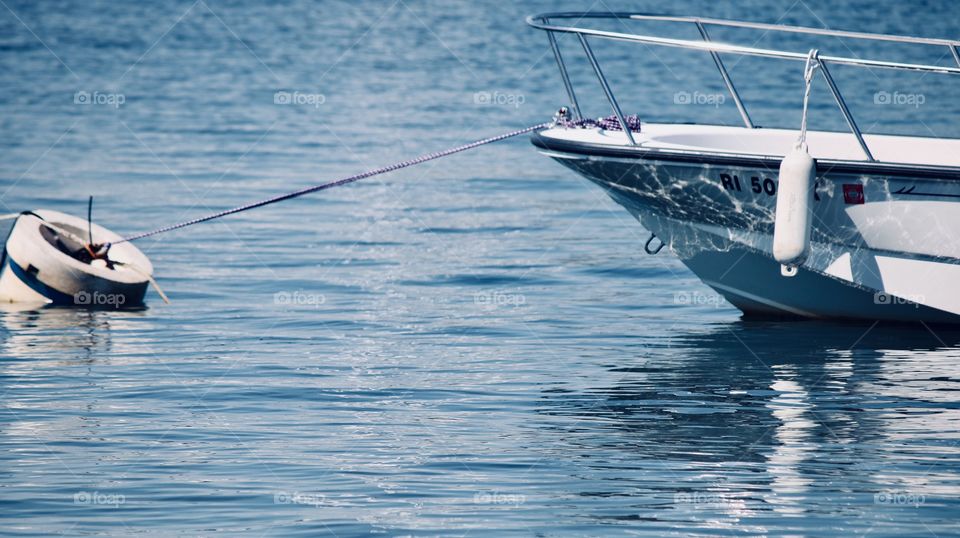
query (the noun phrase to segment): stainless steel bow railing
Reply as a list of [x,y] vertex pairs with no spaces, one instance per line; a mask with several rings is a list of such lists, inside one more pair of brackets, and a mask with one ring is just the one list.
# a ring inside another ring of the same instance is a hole
[[[634,13],[580,13],[561,12],[536,15],[527,18],[527,25],[546,31],[571,106],[578,120],[582,118],[581,108],[555,35],[560,32],[576,34],[587,58],[630,144],[637,145],[627,125],[617,100],[588,41],[588,37],[702,51],[710,54],[747,128],[755,127],[720,54],[753,56],[806,62],[809,53],[794,52],[712,42],[706,28],[713,26],[756,29],[771,32],[795,33],[865,40],[918,44],[948,48],[958,67],[950,67],[825,55],[818,55],[818,65],[849,128],[869,161],[875,160],[827,65],[845,65],[866,68],[877,68],[960,75],[960,41],[824,29],[707,18]],[[618,19],[624,21],[651,21],[687,23],[695,25],[703,40],[696,41],[578,27],[579,22],[590,19]],[[574,20],[574,26],[557,25],[552,22]]]

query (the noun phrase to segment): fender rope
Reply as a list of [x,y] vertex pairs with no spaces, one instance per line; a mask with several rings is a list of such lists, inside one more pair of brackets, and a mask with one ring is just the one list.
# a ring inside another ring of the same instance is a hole
[[552,123],[542,123],[530,127],[479,140],[442,151],[423,155],[410,160],[400,162],[387,166],[371,170],[337,180],[309,187],[281,195],[218,212],[202,217],[163,227],[154,230],[125,237],[112,243],[117,244],[141,239],[249,210],[302,196],[308,194],[344,185],[363,179],[415,165],[521,135],[550,126]]
[[801,127],[796,147],[806,150],[807,146],[806,142],[809,98],[811,91],[813,77],[815,69],[819,66],[819,52],[816,48],[809,51],[804,71],[804,79],[805,87],[802,110]]

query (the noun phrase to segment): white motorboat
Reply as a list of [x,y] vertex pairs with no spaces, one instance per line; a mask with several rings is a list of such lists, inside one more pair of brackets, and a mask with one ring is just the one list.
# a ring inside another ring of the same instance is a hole
[[[569,100],[570,122],[561,117],[553,126],[534,133],[533,142],[542,152],[599,185],[653,234],[644,248],[653,253],[654,235],[706,283],[747,315],[960,323],[960,139],[862,134],[829,70],[836,65],[908,71],[923,74],[960,75],[960,41],[907,37],[700,18],[633,14],[585,14],[555,13],[528,17],[528,24],[547,32]],[[773,253],[775,230],[798,226],[777,209],[778,192],[785,181],[777,169],[796,143],[800,130],[756,128],[720,56],[756,56],[796,62],[800,82],[804,60],[824,77],[850,132],[809,131],[805,139],[816,166],[807,201],[800,198],[800,210],[809,214],[803,236],[806,255],[790,268]],[[638,128],[626,120],[589,43],[604,39],[701,51],[711,56],[743,120],[744,126],[644,123]],[[741,46],[710,41],[707,27],[717,26],[941,47],[956,66],[913,64]],[[582,121],[580,107],[555,35],[562,33],[576,35],[612,110],[612,124]],[[686,40],[573,26],[603,18],[695,24],[704,40]]]

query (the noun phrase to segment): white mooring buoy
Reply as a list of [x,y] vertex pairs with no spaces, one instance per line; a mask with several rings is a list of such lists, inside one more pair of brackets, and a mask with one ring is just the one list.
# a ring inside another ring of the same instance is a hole
[[773,256],[781,265],[781,274],[785,276],[795,276],[797,269],[805,260],[809,252],[812,219],[813,190],[816,179],[816,162],[809,154],[803,145],[798,144],[782,161],[779,170],[779,182],[777,192],[773,246]]
[[141,305],[153,271],[151,262],[133,243],[125,242],[105,248],[108,244],[120,240],[121,236],[103,227],[64,213],[48,210],[36,210],[20,213],[7,239],[0,268],[0,302],[9,302],[102,308],[127,308]]

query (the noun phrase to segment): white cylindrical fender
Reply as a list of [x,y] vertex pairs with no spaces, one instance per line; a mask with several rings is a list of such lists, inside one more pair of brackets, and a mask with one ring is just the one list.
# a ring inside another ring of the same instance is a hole
[[816,162],[802,146],[796,146],[782,161],[779,170],[779,183],[777,193],[773,247],[773,256],[783,267],[783,275],[788,276],[796,275],[796,268],[804,262],[809,252],[812,218],[813,192],[816,176]]

